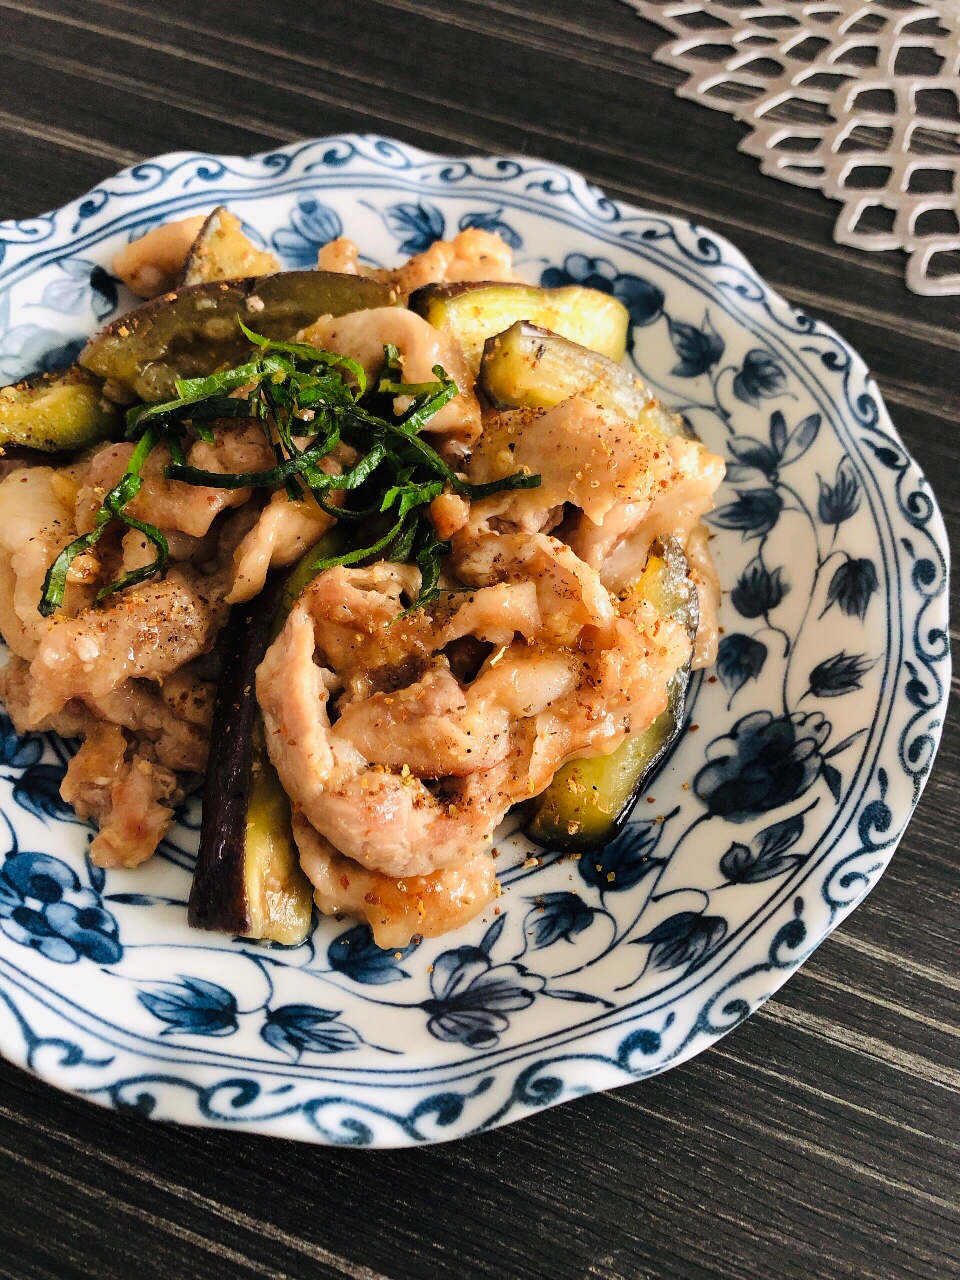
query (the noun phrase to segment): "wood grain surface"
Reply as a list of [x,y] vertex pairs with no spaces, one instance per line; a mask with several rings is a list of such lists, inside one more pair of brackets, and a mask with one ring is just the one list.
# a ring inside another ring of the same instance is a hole
[[[957,959],[960,728],[954,716],[914,821],[880,886],[770,1003],[733,1035],[694,1061],[647,1082],[571,1103],[476,1139],[403,1153],[329,1150],[223,1132],[162,1126],[93,1108],[0,1063],[0,1276],[24,1280],[274,1277],[533,1280],[740,1277],[941,1279],[960,1274],[960,970]],[[346,130],[376,130],[435,150],[531,153],[578,168],[617,197],[698,219],[730,237],[785,297],[835,326],[871,364],[900,432],[931,478],[952,535],[960,529],[960,299],[919,299],[906,291],[898,254],[866,255],[831,241],[836,207],[817,194],[761,177],[756,162],[735,150],[743,129],[729,117],[674,98],[675,75],[650,57],[665,37],[616,0],[73,0],[0,0],[0,216],[24,217],[60,205],[127,163],[177,148],[246,153],[298,138]]]

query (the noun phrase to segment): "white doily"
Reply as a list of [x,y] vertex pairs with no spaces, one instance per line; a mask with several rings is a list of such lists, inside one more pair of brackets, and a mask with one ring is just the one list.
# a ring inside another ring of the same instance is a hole
[[738,0],[627,0],[641,15],[670,30],[676,38],[657,52],[655,58],[684,72],[689,77],[677,94],[731,114],[752,126],[740,149],[759,158],[763,172],[798,185],[816,187],[843,204],[833,233],[836,241],[869,250],[904,249],[908,255],[906,281],[919,294],[940,295],[960,292],[960,0],[924,4],[914,0],[779,0],[773,3]]

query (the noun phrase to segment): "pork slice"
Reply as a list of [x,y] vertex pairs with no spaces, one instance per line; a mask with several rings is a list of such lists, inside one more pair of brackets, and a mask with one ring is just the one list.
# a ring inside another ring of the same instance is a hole
[[[124,509],[138,519],[197,538],[203,537],[222,510],[243,505],[252,496],[249,488],[232,489],[191,485],[164,477],[164,469],[172,460],[166,446],[157,446],[141,467],[142,488]],[[276,464],[275,454],[260,424],[229,419],[229,424],[213,423],[213,442],[200,440],[191,445],[187,454],[187,463],[200,469],[220,474],[267,470]],[[94,456],[84,482],[79,489],[76,500],[76,521],[78,530],[84,532],[89,530],[107,492],[117,484],[126,469],[135,446],[129,443],[104,445]]]
[[75,619],[56,616],[49,620],[31,668],[33,686],[28,715],[35,723],[55,713],[73,698],[102,698],[130,678],[162,679],[210,648],[227,615],[222,583],[212,578],[204,578],[188,565],[172,569],[164,580],[148,583],[119,594],[108,608],[89,609]]
[[61,788],[62,797],[74,807],[79,817],[97,820],[100,830],[90,845],[90,856],[95,865],[103,867],[135,867],[150,857],[172,823],[175,804],[183,794],[172,771],[150,759],[132,747],[125,732],[117,725],[101,723],[95,725],[79,750],[71,760]]
[[400,294],[407,294],[424,284],[469,281],[496,281],[527,282],[514,270],[511,247],[496,233],[477,228],[467,228],[449,241],[437,241],[423,252],[412,257],[400,267],[386,270],[369,268],[360,262],[358,246],[351,240],[341,237],[323,246],[318,252],[318,269],[367,276],[393,285]]
[[[404,380],[412,383],[435,382],[434,366],[440,365],[456,383],[460,392],[429,420],[426,430],[437,436],[448,434],[465,450],[481,435],[480,409],[474,390],[474,381],[459,347],[445,334],[411,311],[396,307],[382,307],[335,317],[325,315],[304,331],[303,338],[317,346],[351,358],[363,365],[368,377],[373,378],[384,366],[384,346],[389,343],[398,347]],[[395,399],[396,411],[404,411],[410,403],[408,396]]]
[[325,915],[353,914],[367,920],[378,946],[388,949],[406,946],[413,936],[435,937],[462,926],[482,911],[498,894],[494,862],[486,851],[461,866],[414,877],[395,878],[367,869],[341,854],[302,817],[294,816],[293,828],[301,856],[301,865],[314,886],[316,904]]

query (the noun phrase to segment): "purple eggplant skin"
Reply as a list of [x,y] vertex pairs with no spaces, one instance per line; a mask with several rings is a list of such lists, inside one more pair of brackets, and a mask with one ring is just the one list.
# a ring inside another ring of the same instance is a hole
[[[223,666],[216,697],[204,793],[200,845],[188,907],[188,921],[192,927],[292,944],[302,941],[311,926],[312,890],[300,868],[287,813],[285,822],[277,820],[277,800],[284,810],[287,804],[277,780],[275,786],[267,785],[270,800],[264,802],[264,770],[271,770],[263,743],[261,720],[255,694],[255,672],[271,639],[289,574],[273,573],[262,592],[248,604],[235,607],[224,632]],[[262,838],[263,812],[269,806],[267,844]]]

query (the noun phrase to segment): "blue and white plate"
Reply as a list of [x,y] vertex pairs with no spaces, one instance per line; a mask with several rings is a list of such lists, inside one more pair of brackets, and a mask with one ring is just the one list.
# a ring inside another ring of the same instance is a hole
[[155,860],[137,871],[97,871],[84,857],[90,834],[58,797],[69,745],[37,734],[19,740],[4,717],[0,745],[0,1050],[50,1082],[94,1101],[146,1115],[350,1146],[419,1144],[479,1132],[581,1094],[642,1079],[695,1055],[754,1011],[868,892],[892,855],[933,763],[949,681],[945,531],[929,487],[896,433],[863,362],[832,330],[792,309],[762,282],[735,248],[701,226],[617,204],[568,170],[525,159],[440,158],[378,137],[343,136],[298,144],[248,159],[179,152],[133,167],[50,216],[0,224],[0,368],[4,381],[66,362],[99,326],[133,302],[108,272],[113,252],[153,224],[229,204],[254,238],[295,268],[314,265],[318,246],[344,232],[376,263],[388,266],[467,226],[499,231],[529,278],[551,285],[578,281],[615,293],[632,313],[631,355],[644,379],[729,461],[712,526],[724,597],[719,664],[693,691],[687,730],[623,833],[600,854],[574,859],[537,850],[519,837],[500,840],[501,906],[456,935],[391,953],[376,949],[365,926],[321,919],[310,942],[291,951],[187,930],[185,907],[199,816],[192,803]]

